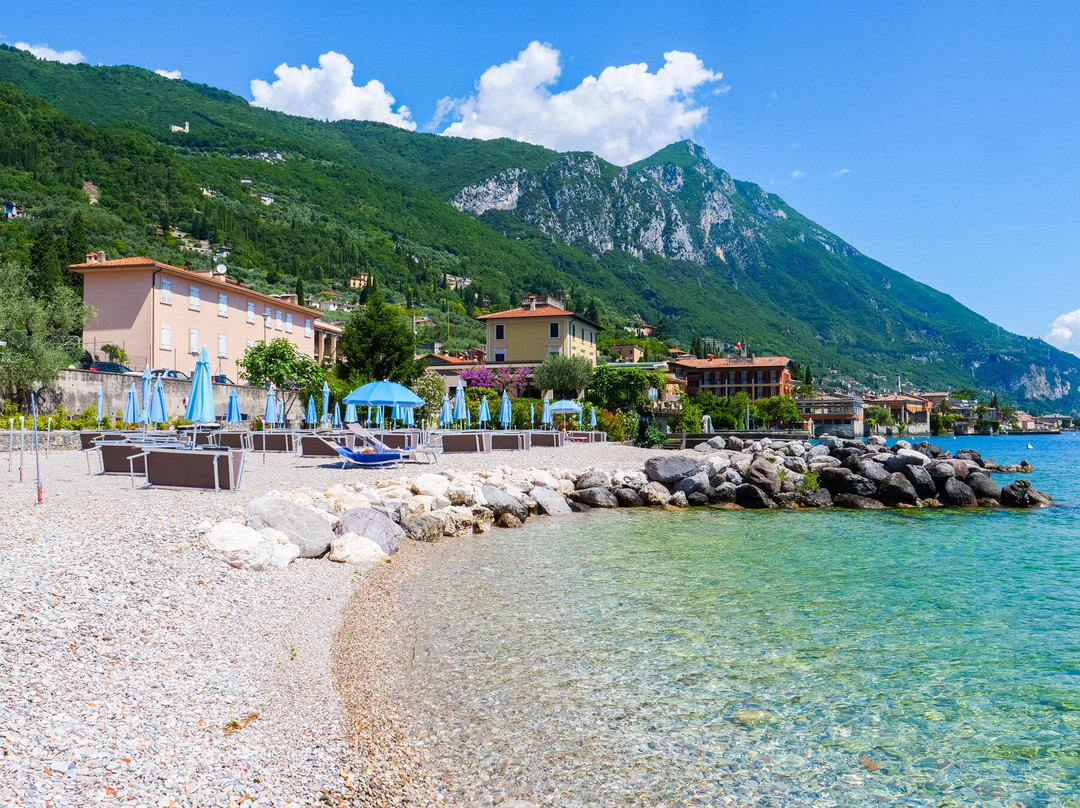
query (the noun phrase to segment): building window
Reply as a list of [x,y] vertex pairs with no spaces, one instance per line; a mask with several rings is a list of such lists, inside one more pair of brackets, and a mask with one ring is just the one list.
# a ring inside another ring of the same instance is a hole
[[224,293],[219,293],[218,298],[218,316],[224,317],[228,317],[228,296]]
[[265,307],[264,308],[264,318],[271,318],[272,316],[272,311],[271,307],[267,306]]
[[275,330],[281,331],[283,327],[283,313],[281,309],[277,309],[275,319]]
[[309,339],[312,335],[312,320],[309,318],[305,318],[305,337]]
[[549,323],[549,339],[559,339],[561,334],[560,327],[560,323],[557,321]]
[[248,339],[246,342],[246,347],[250,349],[256,345],[256,341],[254,340]]
[[571,322],[570,331],[570,335],[572,338],[576,338],[576,325],[572,323]]
[[164,350],[171,350],[171,325],[163,323],[161,326],[160,347]]
[[247,303],[247,323],[255,323],[255,304],[252,300]]
[[189,329],[189,352],[192,354],[198,354],[200,349],[199,332],[197,329]]
[[494,324],[494,340],[501,341],[505,340],[505,324]]
[[160,287],[161,291],[160,298],[161,303],[168,305],[171,305],[171,280],[163,277],[160,282]]
[[495,351],[494,354],[494,361],[497,363],[501,363],[506,361],[505,356],[505,351]]
[[551,354],[560,354],[561,352],[561,348],[559,347],[549,347],[548,351],[550,355]]
[[193,310],[200,310],[200,288],[195,285],[189,285],[189,308]]
[[227,358],[228,352],[228,339],[226,334],[219,334],[218,341],[218,358]]
[[286,321],[285,330],[288,334],[293,332],[293,313],[286,313]]

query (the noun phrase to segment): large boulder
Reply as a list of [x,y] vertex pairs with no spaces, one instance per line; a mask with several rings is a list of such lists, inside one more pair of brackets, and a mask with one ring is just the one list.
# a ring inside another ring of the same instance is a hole
[[713,487],[709,498],[711,503],[731,503],[735,502],[737,493],[737,486],[731,482],[724,481],[720,485]]
[[667,454],[648,458],[645,463],[645,472],[650,480],[666,484],[670,484],[697,473],[699,469],[699,463],[696,458],[680,454]]
[[977,497],[968,485],[955,477],[946,479],[941,491],[941,499],[946,504],[958,507],[977,507]]
[[530,491],[530,495],[536,502],[540,513],[554,516],[569,515],[571,511],[564,496],[558,492],[546,487],[537,485]]
[[861,476],[879,483],[886,479],[890,473],[884,465],[873,460],[862,458],[858,458],[850,461],[850,465],[846,466],[855,473]]
[[417,476],[412,482],[412,489],[416,494],[437,497],[446,497],[448,491],[451,485],[450,479],[442,474],[430,473],[424,473]]
[[1027,479],[1019,479],[1001,488],[1001,504],[1006,507],[1023,508],[1037,507],[1049,505],[1051,501],[1050,497],[1036,490]]
[[819,488],[812,491],[806,492],[801,496],[801,504],[805,507],[816,508],[831,507],[833,503],[833,498],[828,489],[823,488]]
[[917,504],[919,498],[913,485],[906,475],[900,472],[894,472],[885,480],[878,485],[878,497],[887,504],[895,506],[901,504],[913,505]]
[[592,487],[578,490],[578,500],[594,508],[614,508],[618,507],[618,501],[615,495],[611,491],[606,488],[600,487]]
[[391,520],[385,513],[370,507],[351,508],[343,513],[340,528],[343,533],[353,533],[368,538],[377,544],[384,553],[391,556],[398,551],[400,539],[405,538],[405,533],[400,526]]
[[707,497],[711,488],[709,476],[703,471],[681,480],[674,486],[675,490],[684,492],[689,498],[691,494],[701,494]]
[[720,450],[727,448],[727,443],[722,436],[715,436],[708,441],[708,445],[713,449]]
[[[722,474],[723,479],[737,486],[743,484],[744,481],[742,476],[735,468],[730,468]],[[716,482],[711,484],[716,485]]]
[[574,481],[574,485],[577,490],[581,490],[594,487],[609,488],[611,485],[611,476],[607,472],[598,470],[594,471],[587,471],[579,475]]
[[942,450],[939,445],[924,440],[914,444],[912,448],[930,457],[935,458],[941,454]]
[[[948,459],[939,459],[933,462],[933,466],[938,467],[942,465],[946,465],[953,469],[955,477],[960,480],[966,479],[969,469],[967,461],[951,458]],[[933,468],[931,472],[933,475]]]
[[872,480],[857,474],[850,474],[844,477],[840,485],[840,493],[845,493],[852,494],[864,497],[872,497],[878,492],[879,484]]
[[882,503],[875,499],[847,493],[841,493],[833,498],[833,506],[838,508],[857,509],[883,509],[886,507]]
[[728,456],[720,454],[709,456],[704,465],[703,470],[710,478],[722,474],[731,466],[731,462]]
[[957,459],[973,461],[977,466],[982,467],[986,465],[981,455],[977,450],[971,449],[961,449],[956,451],[954,457]]
[[818,473],[824,468],[839,467],[841,462],[838,458],[827,456],[819,456],[811,459],[809,463],[809,469],[811,472]]
[[988,474],[980,473],[969,473],[965,482],[972,490],[978,499],[984,499],[1001,500],[1001,488],[992,480]]
[[909,448],[904,448],[897,451],[896,454],[885,461],[884,465],[887,470],[891,472],[900,472],[904,466],[911,465],[925,465],[930,462],[930,458],[926,455]]
[[935,482],[927,467],[919,465],[908,465],[901,471],[912,485],[919,499],[924,499],[936,498],[938,491]]
[[762,509],[777,508],[776,504],[762,489],[755,485],[747,483],[736,487],[736,503],[742,507],[750,509]]
[[638,491],[629,487],[620,487],[615,490],[614,493],[620,507],[641,507],[644,503]]
[[768,495],[773,496],[781,491],[781,481],[775,464],[765,459],[756,459],[751,465],[748,471],[744,476],[745,483],[756,486]]
[[823,446],[830,450],[837,448],[841,445],[838,438],[829,434],[823,434],[818,437],[819,445]]
[[257,531],[267,527],[277,529],[286,536],[288,540],[299,547],[301,557],[312,558],[322,556],[329,548],[335,534],[325,515],[313,507],[293,502],[283,498],[268,495],[252,500],[245,509],[248,526]]
[[461,506],[451,506],[435,512],[443,516],[445,520],[444,536],[455,537],[465,537],[473,535],[473,515],[471,507]]
[[493,486],[485,485],[482,489],[482,493],[487,506],[493,512],[496,522],[503,513],[511,513],[524,523],[528,516],[528,509],[524,504],[501,489]]
[[750,467],[754,461],[754,456],[744,452],[737,452],[729,455],[729,460],[731,464],[730,469],[735,471],[743,477],[745,477],[749,471]]
[[365,567],[370,567],[377,563],[390,561],[390,556],[383,551],[378,544],[367,537],[350,532],[346,532],[340,536],[336,537],[331,544],[329,560],[336,562],[356,564]]
[[820,485],[828,490],[834,495],[840,492],[844,480],[853,473],[850,469],[841,467],[824,467],[817,473]]
[[671,498],[671,494],[665,486],[658,482],[653,482],[646,484],[639,492],[643,502],[647,506],[663,506],[669,504]]
[[470,508],[473,518],[473,532],[479,534],[485,533],[492,529],[494,522],[494,516],[492,511],[487,507],[480,505],[474,505]]
[[274,543],[252,527],[232,522],[223,522],[215,525],[203,535],[203,541],[209,549],[222,557],[230,566],[241,569],[260,571],[270,566],[274,550]]
[[927,470],[931,477],[939,494],[943,493],[945,484],[948,479],[956,479],[956,474],[955,470],[950,464],[939,462],[935,462],[930,465]]
[[436,542],[443,537],[446,526],[446,516],[439,512],[427,512],[406,516],[403,522],[403,526],[409,538],[419,541]]
[[272,528],[264,528],[258,532],[272,544],[272,552],[269,566],[280,568],[286,567],[300,555],[300,548],[294,544],[282,533]]
[[792,455],[790,456],[785,456],[782,461],[784,467],[790,471],[800,474],[805,474],[810,469],[804,457]]
[[741,452],[745,446],[745,441],[737,436],[731,436],[726,439],[727,444],[726,448],[736,452]]
[[829,447],[822,444],[817,444],[809,448],[806,453],[807,457],[812,459],[817,457],[828,456],[830,451]]
[[681,492],[675,492],[672,496],[667,507],[674,508],[688,508],[689,502],[685,494]]

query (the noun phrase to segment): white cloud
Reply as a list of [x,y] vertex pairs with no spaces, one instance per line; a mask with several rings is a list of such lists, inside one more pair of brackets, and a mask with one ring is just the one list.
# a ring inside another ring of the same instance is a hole
[[842,168],[832,173],[833,177],[839,178],[851,173],[851,170],[848,168]]
[[380,81],[373,79],[362,86],[353,85],[354,66],[345,55],[332,51],[319,56],[319,67],[309,68],[306,64],[294,68],[283,62],[273,71],[278,79],[271,83],[259,79],[251,80],[252,104],[292,114],[327,120],[352,119],[378,121],[413,131],[416,127],[409,109],[403,105],[393,108],[395,99]]
[[642,158],[672,142],[688,137],[704,122],[708,110],[692,97],[696,88],[721,80],[722,74],[708,70],[693,52],[666,51],[664,65],[652,74],[645,63],[606,67],[598,77],[588,76],[575,88],[553,93],[550,89],[561,75],[560,52],[549,45],[533,41],[511,61],[485,69],[472,96],[460,100],[442,99],[437,110],[436,121],[449,112],[460,119],[446,128],[441,134],[484,139],[507,137],[560,150],[588,150],[622,166]]
[[31,53],[39,59],[58,62],[66,64],[76,64],[85,61],[85,57],[80,51],[73,49],[62,51],[58,51],[44,44],[31,45],[24,42],[15,42],[14,47]]
[[153,72],[167,79],[174,80],[180,79],[182,75],[180,70],[172,70],[158,69]]
[[1080,356],[1080,309],[1060,315],[1050,324],[1051,331],[1043,337],[1045,341],[1058,348]]
[[790,177],[797,180],[805,177],[805,173],[801,170],[795,170],[790,173]]

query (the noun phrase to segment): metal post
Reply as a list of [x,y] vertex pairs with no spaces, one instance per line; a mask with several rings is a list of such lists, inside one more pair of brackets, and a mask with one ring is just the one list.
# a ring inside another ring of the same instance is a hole
[[9,473],[13,472],[13,430],[14,418],[9,418],[9,451],[8,455],[9,467]]
[[36,397],[31,395],[32,412],[33,422],[32,428],[33,438],[33,445],[35,457],[36,477],[37,504],[41,505],[43,502],[43,490],[41,478],[40,460],[37,425]]
[[24,453],[25,449],[25,416],[20,416],[21,433],[20,450],[19,482],[23,482],[23,477]]
[[48,419],[47,436],[47,440],[45,449],[47,457],[50,449],[51,439],[51,424],[52,418],[51,415]]

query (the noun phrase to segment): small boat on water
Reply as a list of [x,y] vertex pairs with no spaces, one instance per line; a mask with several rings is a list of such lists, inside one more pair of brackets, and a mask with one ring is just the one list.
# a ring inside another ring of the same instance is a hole
[[1034,448],[1032,444],[1031,443],[1027,443],[1027,449],[1032,449]]

